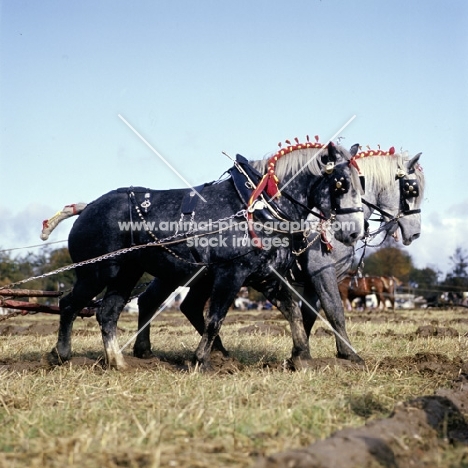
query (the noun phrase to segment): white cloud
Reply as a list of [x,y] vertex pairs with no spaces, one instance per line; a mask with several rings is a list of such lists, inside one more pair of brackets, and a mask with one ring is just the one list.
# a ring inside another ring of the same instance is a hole
[[[28,205],[21,211],[14,214],[6,207],[0,205],[0,250],[11,250],[12,255],[18,254],[21,255],[25,254],[27,250],[35,250],[33,249],[26,249],[27,247],[37,245],[41,246],[46,244],[39,238],[42,227],[42,221],[54,215],[57,210],[42,204],[33,203]],[[67,226],[60,226],[54,232],[52,242],[67,238],[67,232],[71,228],[71,224]]]
[[[422,228],[421,237],[412,243],[408,248],[408,252],[412,257],[416,267],[423,268],[427,266],[436,267],[442,271],[444,275],[452,269],[452,267],[449,257],[454,253],[456,248],[460,247],[468,250],[468,218],[463,217],[468,211],[461,211],[462,204],[449,207],[447,214],[443,217],[438,213],[433,212],[425,216],[422,213]],[[456,212],[459,216],[453,216]]]

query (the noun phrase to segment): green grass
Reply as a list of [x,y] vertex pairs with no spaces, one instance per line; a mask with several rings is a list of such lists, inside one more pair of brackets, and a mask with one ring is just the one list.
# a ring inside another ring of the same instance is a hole
[[[248,323],[239,312],[239,322],[224,324],[222,334],[225,345],[242,366],[238,372],[211,374],[184,372],[162,365],[148,369],[136,368],[123,372],[102,369],[100,365],[67,365],[49,370],[40,366],[41,357],[56,343],[56,334],[0,336],[0,467],[52,467],[75,466],[98,467],[145,466],[204,467],[213,466],[252,467],[257,456],[308,445],[345,427],[363,425],[367,420],[389,416],[396,402],[433,393],[437,388],[448,386],[454,375],[447,372],[419,372],[409,363],[416,353],[438,353],[451,361],[456,358],[468,359],[467,323],[450,323],[452,319],[468,317],[465,311],[407,311],[380,315],[386,322],[363,322],[353,313],[348,321],[348,332],[354,346],[366,361],[366,369],[327,366],[313,371],[292,372],[281,369],[281,363],[290,356],[291,337],[241,334],[236,331]],[[168,314],[152,326],[153,351],[173,361],[189,359],[198,342],[197,334],[180,319],[174,327],[171,319],[180,315]],[[102,354],[102,344],[98,327],[94,319],[78,319],[74,328],[73,355],[92,362]],[[419,325],[429,324],[438,319],[440,327],[451,326],[459,331],[461,337],[429,338],[411,337]],[[334,337],[311,337],[313,357],[329,358],[335,355]],[[26,326],[32,323],[57,324],[57,317],[39,315],[9,319],[0,324]],[[124,316],[120,322],[119,343],[125,343],[136,330],[136,316]],[[441,460],[460,455],[466,449],[462,447],[449,452],[441,450]],[[394,359],[395,366],[380,367],[389,359]],[[131,355],[131,345],[123,353]]]

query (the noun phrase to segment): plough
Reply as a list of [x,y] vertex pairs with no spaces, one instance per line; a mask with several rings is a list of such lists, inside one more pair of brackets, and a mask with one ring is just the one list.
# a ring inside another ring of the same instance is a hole
[[[59,291],[48,291],[25,289],[0,289],[0,307],[21,311],[21,315],[40,313],[60,314],[60,310],[59,306],[41,304],[34,302],[12,299],[13,298],[22,298],[26,297],[31,298],[36,297],[60,297],[63,293]],[[89,317],[93,316],[96,308],[88,307],[76,314],[80,317]],[[8,315],[4,317],[8,319]]]

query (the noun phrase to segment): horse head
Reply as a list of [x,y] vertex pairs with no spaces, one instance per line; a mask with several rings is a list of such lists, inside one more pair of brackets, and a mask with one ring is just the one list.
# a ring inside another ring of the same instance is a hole
[[421,167],[418,162],[422,153],[419,153],[406,163],[406,167],[403,174],[398,178],[400,191],[400,215],[398,221],[402,237],[402,241],[404,245],[409,245],[420,236],[421,228],[421,211],[420,207],[422,202],[424,189],[424,175]]
[[420,236],[421,225],[420,206],[422,201],[424,188],[424,175],[418,162],[421,152],[409,160],[405,154],[397,154],[392,146],[389,151],[371,150],[359,153],[353,158],[357,164],[366,181],[366,190],[362,201],[372,210],[377,210],[381,215],[384,223],[383,228],[390,234],[394,234],[400,227],[403,245],[408,245]]
[[268,159],[267,163],[252,162],[253,166],[267,174],[264,177],[264,186],[271,187],[276,180],[277,190],[273,187],[272,198],[277,198],[276,202],[285,210],[296,216],[295,221],[305,221],[305,217],[312,212],[316,213],[315,221],[319,220],[318,230],[323,230],[324,226],[333,232],[334,238],[347,245],[352,245],[360,239],[364,232],[364,222],[358,174],[350,162],[358,147],[356,144],[350,152],[341,146],[337,146],[332,143],[325,145],[309,142],[302,144],[296,140],[297,144],[287,146]]
[[360,146],[356,144],[348,151],[340,146],[335,146],[330,143],[327,148],[327,153],[321,156],[323,181],[329,191],[312,191],[310,195],[314,201],[313,205],[318,207],[329,221],[329,227],[336,239],[346,245],[353,245],[364,235],[363,212],[361,202],[362,187],[356,169],[350,162]]

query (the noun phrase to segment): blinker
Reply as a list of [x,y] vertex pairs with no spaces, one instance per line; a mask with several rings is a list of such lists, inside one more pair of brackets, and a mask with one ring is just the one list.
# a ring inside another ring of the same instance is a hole
[[402,193],[405,199],[406,198],[410,198],[419,196],[419,191],[418,182],[415,180],[406,179],[402,179]]
[[335,175],[334,179],[334,183],[335,187],[334,186],[334,191],[336,195],[342,195],[348,192],[349,188],[349,184],[347,180],[342,175],[339,179]]

